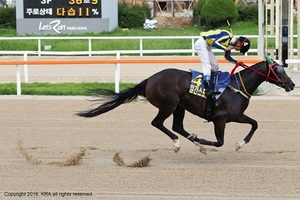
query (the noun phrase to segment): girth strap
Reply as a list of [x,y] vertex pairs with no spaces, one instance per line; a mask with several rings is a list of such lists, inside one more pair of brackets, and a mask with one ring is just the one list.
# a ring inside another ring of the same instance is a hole
[[228,85],[228,89],[229,88],[234,92],[239,93],[243,96],[248,99],[250,99],[251,96],[249,96],[240,90],[237,89],[230,85]]

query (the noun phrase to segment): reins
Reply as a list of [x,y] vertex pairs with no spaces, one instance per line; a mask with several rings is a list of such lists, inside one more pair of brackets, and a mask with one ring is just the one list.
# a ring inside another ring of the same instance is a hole
[[[266,75],[263,73],[244,64],[245,63],[237,62],[235,66],[232,70],[231,73],[231,77],[235,76],[234,75],[235,70],[240,66],[241,66],[246,69],[249,69],[254,72],[266,78],[266,81],[270,80],[273,81],[277,81],[275,82],[280,83],[282,82],[279,78],[275,72],[273,68],[273,66],[277,64],[278,63],[274,62],[271,64],[266,65],[270,68],[269,69],[267,75]],[[243,80],[241,76],[240,72],[238,72],[238,76],[240,81],[239,81],[243,88],[243,93],[240,89],[236,89],[229,85],[230,86],[229,88],[235,92],[239,92],[241,94],[246,98],[248,99],[252,96],[251,95],[247,90],[243,82]],[[270,77],[271,71],[275,78]],[[238,82],[237,83],[238,85]]]
[[[273,66],[278,64],[275,62],[271,63],[273,64],[266,65],[269,67],[269,71],[267,75],[266,75],[263,73],[244,64],[244,63],[237,62],[235,66],[231,71],[230,76],[233,77],[235,70],[240,66],[241,66],[246,69],[249,69],[254,72],[266,78],[266,81],[270,81],[268,80],[279,82],[277,83],[281,83],[282,82],[274,71]],[[272,73],[275,77],[275,78],[270,77],[270,75],[271,71]]]
[[[235,70],[240,66],[241,66],[246,69],[249,69],[254,72],[266,78],[266,81],[270,81],[268,80],[279,82],[277,83],[281,83],[282,82],[274,71],[273,66],[277,64],[276,62],[271,63],[273,64],[268,64],[268,68],[269,68],[267,75],[266,75],[263,73],[244,64],[245,63],[237,62],[235,66],[232,70],[231,73],[231,77],[233,77]],[[272,73],[275,77],[275,78],[270,77],[270,75],[271,71]]]

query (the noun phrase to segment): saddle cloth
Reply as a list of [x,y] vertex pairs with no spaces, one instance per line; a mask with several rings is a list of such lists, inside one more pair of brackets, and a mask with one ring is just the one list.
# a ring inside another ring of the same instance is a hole
[[[205,88],[203,82],[204,75],[200,72],[195,70],[190,70],[192,74],[192,76],[190,84],[189,92],[192,94],[206,98],[205,93]],[[214,91],[218,91],[221,93],[217,95],[214,95],[215,100],[217,100],[221,95],[225,89],[230,83],[231,81],[229,72],[225,72],[219,71],[210,76],[214,79],[213,80],[215,86]]]

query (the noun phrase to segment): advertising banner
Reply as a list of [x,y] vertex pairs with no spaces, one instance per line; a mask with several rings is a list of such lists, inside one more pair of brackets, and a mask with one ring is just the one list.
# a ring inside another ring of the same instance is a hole
[[60,34],[81,33],[111,31],[118,26],[118,11],[117,0],[45,0],[23,0],[17,2],[16,8],[17,10],[17,34]]

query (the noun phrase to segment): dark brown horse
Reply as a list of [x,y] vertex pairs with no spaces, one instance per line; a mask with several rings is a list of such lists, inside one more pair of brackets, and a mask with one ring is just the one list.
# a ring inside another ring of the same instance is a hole
[[205,106],[206,99],[189,93],[189,89],[191,80],[191,73],[189,72],[176,69],[165,69],[153,75],[132,88],[118,93],[101,89],[97,90],[98,94],[103,96],[108,101],[96,108],[91,110],[78,113],[79,116],[86,117],[93,117],[108,112],[122,104],[131,102],[136,100],[139,95],[144,97],[153,105],[159,109],[157,116],[153,120],[151,124],[169,136],[174,142],[174,151],[178,152],[181,146],[177,136],[171,131],[164,126],[164,121],[173,114],[173,121],[172,130],[178,133],[191,141],[196,145],[199,146],[202,153],[206,153],[205,148],[201,145],[209,145],[219,147],[224,144],[224,132],[226,123],[231,122],[246,123],[251,125],[251,129],[242,142],[238,142],[235,150],[239,150],[242,146],[250,141],[258,126],[257,121],[245,115],[244,112],[247,109],[251,95],[263,81],[267,81],[285,89],[288,92],[294,89],[295,85],[285,72],[283,67],[267,57],[267,60],[258,63],[250,67],[242,64],[245,69],[233,74],[232,70],[231,84],[224,91],[215,103],[215,107],[211,121],[213,122],[215,134],[217,141],[209,141],[205,139],[198,138],[196,134],[190,134],[184,129],[183,122],[186,110],[195,115],[204,118]]

